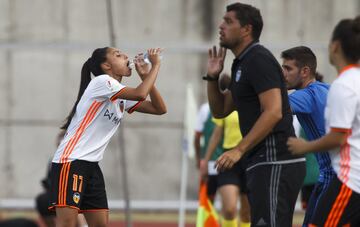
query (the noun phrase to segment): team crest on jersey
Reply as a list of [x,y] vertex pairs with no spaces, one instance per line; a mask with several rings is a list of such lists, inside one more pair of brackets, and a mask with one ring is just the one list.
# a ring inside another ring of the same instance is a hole
[[237,73],[236,71],[235,81],[238,82],[240,80],[241,74],[241,69],[238,69]]
[[124,101],[120,101],[119,105],[121,113],[122,111],[123,113],[124,107]]
[[80,199],[80,194],[77,192],[76,191],[73,195],[73,200],[77,205],[79,203]]
[[113,91],[113,87],[110,80],[108,80],[106,84],[106,86],[111,90],[109,91]]

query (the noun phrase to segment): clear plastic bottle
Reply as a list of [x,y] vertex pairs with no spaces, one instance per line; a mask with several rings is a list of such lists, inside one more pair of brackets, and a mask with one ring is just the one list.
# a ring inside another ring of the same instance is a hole
[[[148,53],[146,52],[142,54],[144,55],[143,56],[145,63],[150,64],[151,64],[151,63],[148,57]],[[160,59],[162,59],[162,55],[160,55]]]
[[[147,64],[151,64],[151,63],[148,57],[148,53],[146,52],[144,53],[143,54],[144,62]],[[130,60],[128,66],[129,68],[133,69],[135,68],[135,64],[133,60]],[[160,59],[162,59],[162,55],[160,55]]]

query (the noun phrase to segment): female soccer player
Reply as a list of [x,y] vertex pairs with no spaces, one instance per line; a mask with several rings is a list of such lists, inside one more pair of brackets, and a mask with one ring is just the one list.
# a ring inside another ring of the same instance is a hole
[[314,215],[311,220],[309,226],[359,226],[360,216],[360,110],[360,16],[354,19],[346,19],[339,22],[335,27],[329,47],[329,57],[331,64],[337,69],[339,76],[332,84],[329,91],[325,112],[325,118],[327,130],[327,134],[320,138],[311,142],[307,142],[301,139],[290,138],[288,141],[289,148],[293,153],[298,154],[314,151],[324,151],[329,150],[332,166],[338,176],[332,179],[327,190],[318,202]]
[[[108,225],[108,207],[103,175],[97,163],[102,159],[107,144],[116,131],[126,110],[129,114],[135,111],[159,115],[166,113],[166,106],[160,94],[154,85],[160,68],[160,58],[161,48],[151,49],[147,51],[151,67],[145,63],[141,54],[136,56],[134,61],[136,70],[143,81],[135,88],[127,87],[120,83],[122,78],[130,76],[131,72],[127,55],[117,49],[109,47],[96,49],[82,67],[80,88],[77,99],[63,127],[66,131],[65,135],[59,146],[53,158],[50,178],[51,182],[51,190],[50,209],[56,209],[57,227],[75,227],[78,213],[83,212],[89,227],[95,226],[100,227]],[[150,94],[150,101],[145,100]]]

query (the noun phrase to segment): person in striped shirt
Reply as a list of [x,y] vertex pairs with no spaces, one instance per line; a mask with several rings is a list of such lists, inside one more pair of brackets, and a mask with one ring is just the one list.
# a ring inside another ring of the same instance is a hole
[[308,142],[301,139],[289,138],[287,143],[291,151],[295,154],[301,154],[313,151],[324,151],[329,150],[332,166],[337,176],[331,180],[327,190],[319,200],[309,226],[313,227],[318,226],[359,226],[360,222],[360,123],[360,26],[360,15],[354,19],[345,19],[340,21],[334,29],[329,47],[329,56],[330,62],[336,69],[339,75],[331,85],[328,96],[325,110],[326,130],[326,134],[319,139]]
[[[57,227],[75,227],[78,212],[83,212],[89,226],[108,226],[108,207],[104,179],[98,163],[103,157],[105,149],[118,127],[126,111],[130,114],[134,111],[158,115],[166,113],[166,106],[159,92],[154,86],[160,67],[160,57],[161,49],[155,48],[147,51],[151,65],[145,64],[142,54],[137,55],[134,61],[136,70],[142,81],[136,88],[128,87],[120,83],[122,78],[131,76],[130,62],[126,54],[115,48],[105,47],[94,50],[91,57],[84,63],[81,72],[81,81],[77,99],[62,129],[67,130],[53,157],[50,177],[50,209],[56,209]],[[151,100],[145,100],[149,94]]]

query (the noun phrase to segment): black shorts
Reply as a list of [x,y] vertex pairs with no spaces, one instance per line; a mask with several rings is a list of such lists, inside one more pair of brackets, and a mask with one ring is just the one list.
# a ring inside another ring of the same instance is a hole
[[360,194],[354,191],[349,188],[344,184],[336,177],[334,177],[331,182],[324,194],[320,199],[317,204],[315,212],[310,222],[312,224],[309,226],[359,226],[360,216]]
[[218,184],[217,180],[218,176],[216,175],[209,175],[207,179],[207,194],[209,198],[214,199],[214,197],[215,197],[218,185],[216,184]]
[[235,185],[239,186],[241,194],[242,193],[247,193],[246,178],[246,158],[244,157],[239,160],[232,168],[218,173],[218,185],[219,189],[222,186],[232,184],[230,185]]
[[85,211],[104,210],[108,210],[107,199],[103,175],[97,162],[91,162],[80,160],[76,160],[68,163],[52,163],[50,178],[50,204],[49,209],[53,209],[56,207],[69,207],[77,209],[81,212]]
[[270,226],[291,227],[292,225],[293,214],[297,198],[305,176],[305,162],[294,162],[296,163],[278,164],[274,164],[266,163],[247,169],[246,174],[247,185],[248,191],[247,195],[249,200],[251,211],[251,220],[252,226]]
[[[329,183],[321,182],[317,182],[315,185],[311,195],[306,205],[307,205],[304,219],[303,224],[303,226],[308,226],[312,218],[319,200],[323,197],[329,185]],[[333,176],[332,178],[336,177],[337,176]]]

